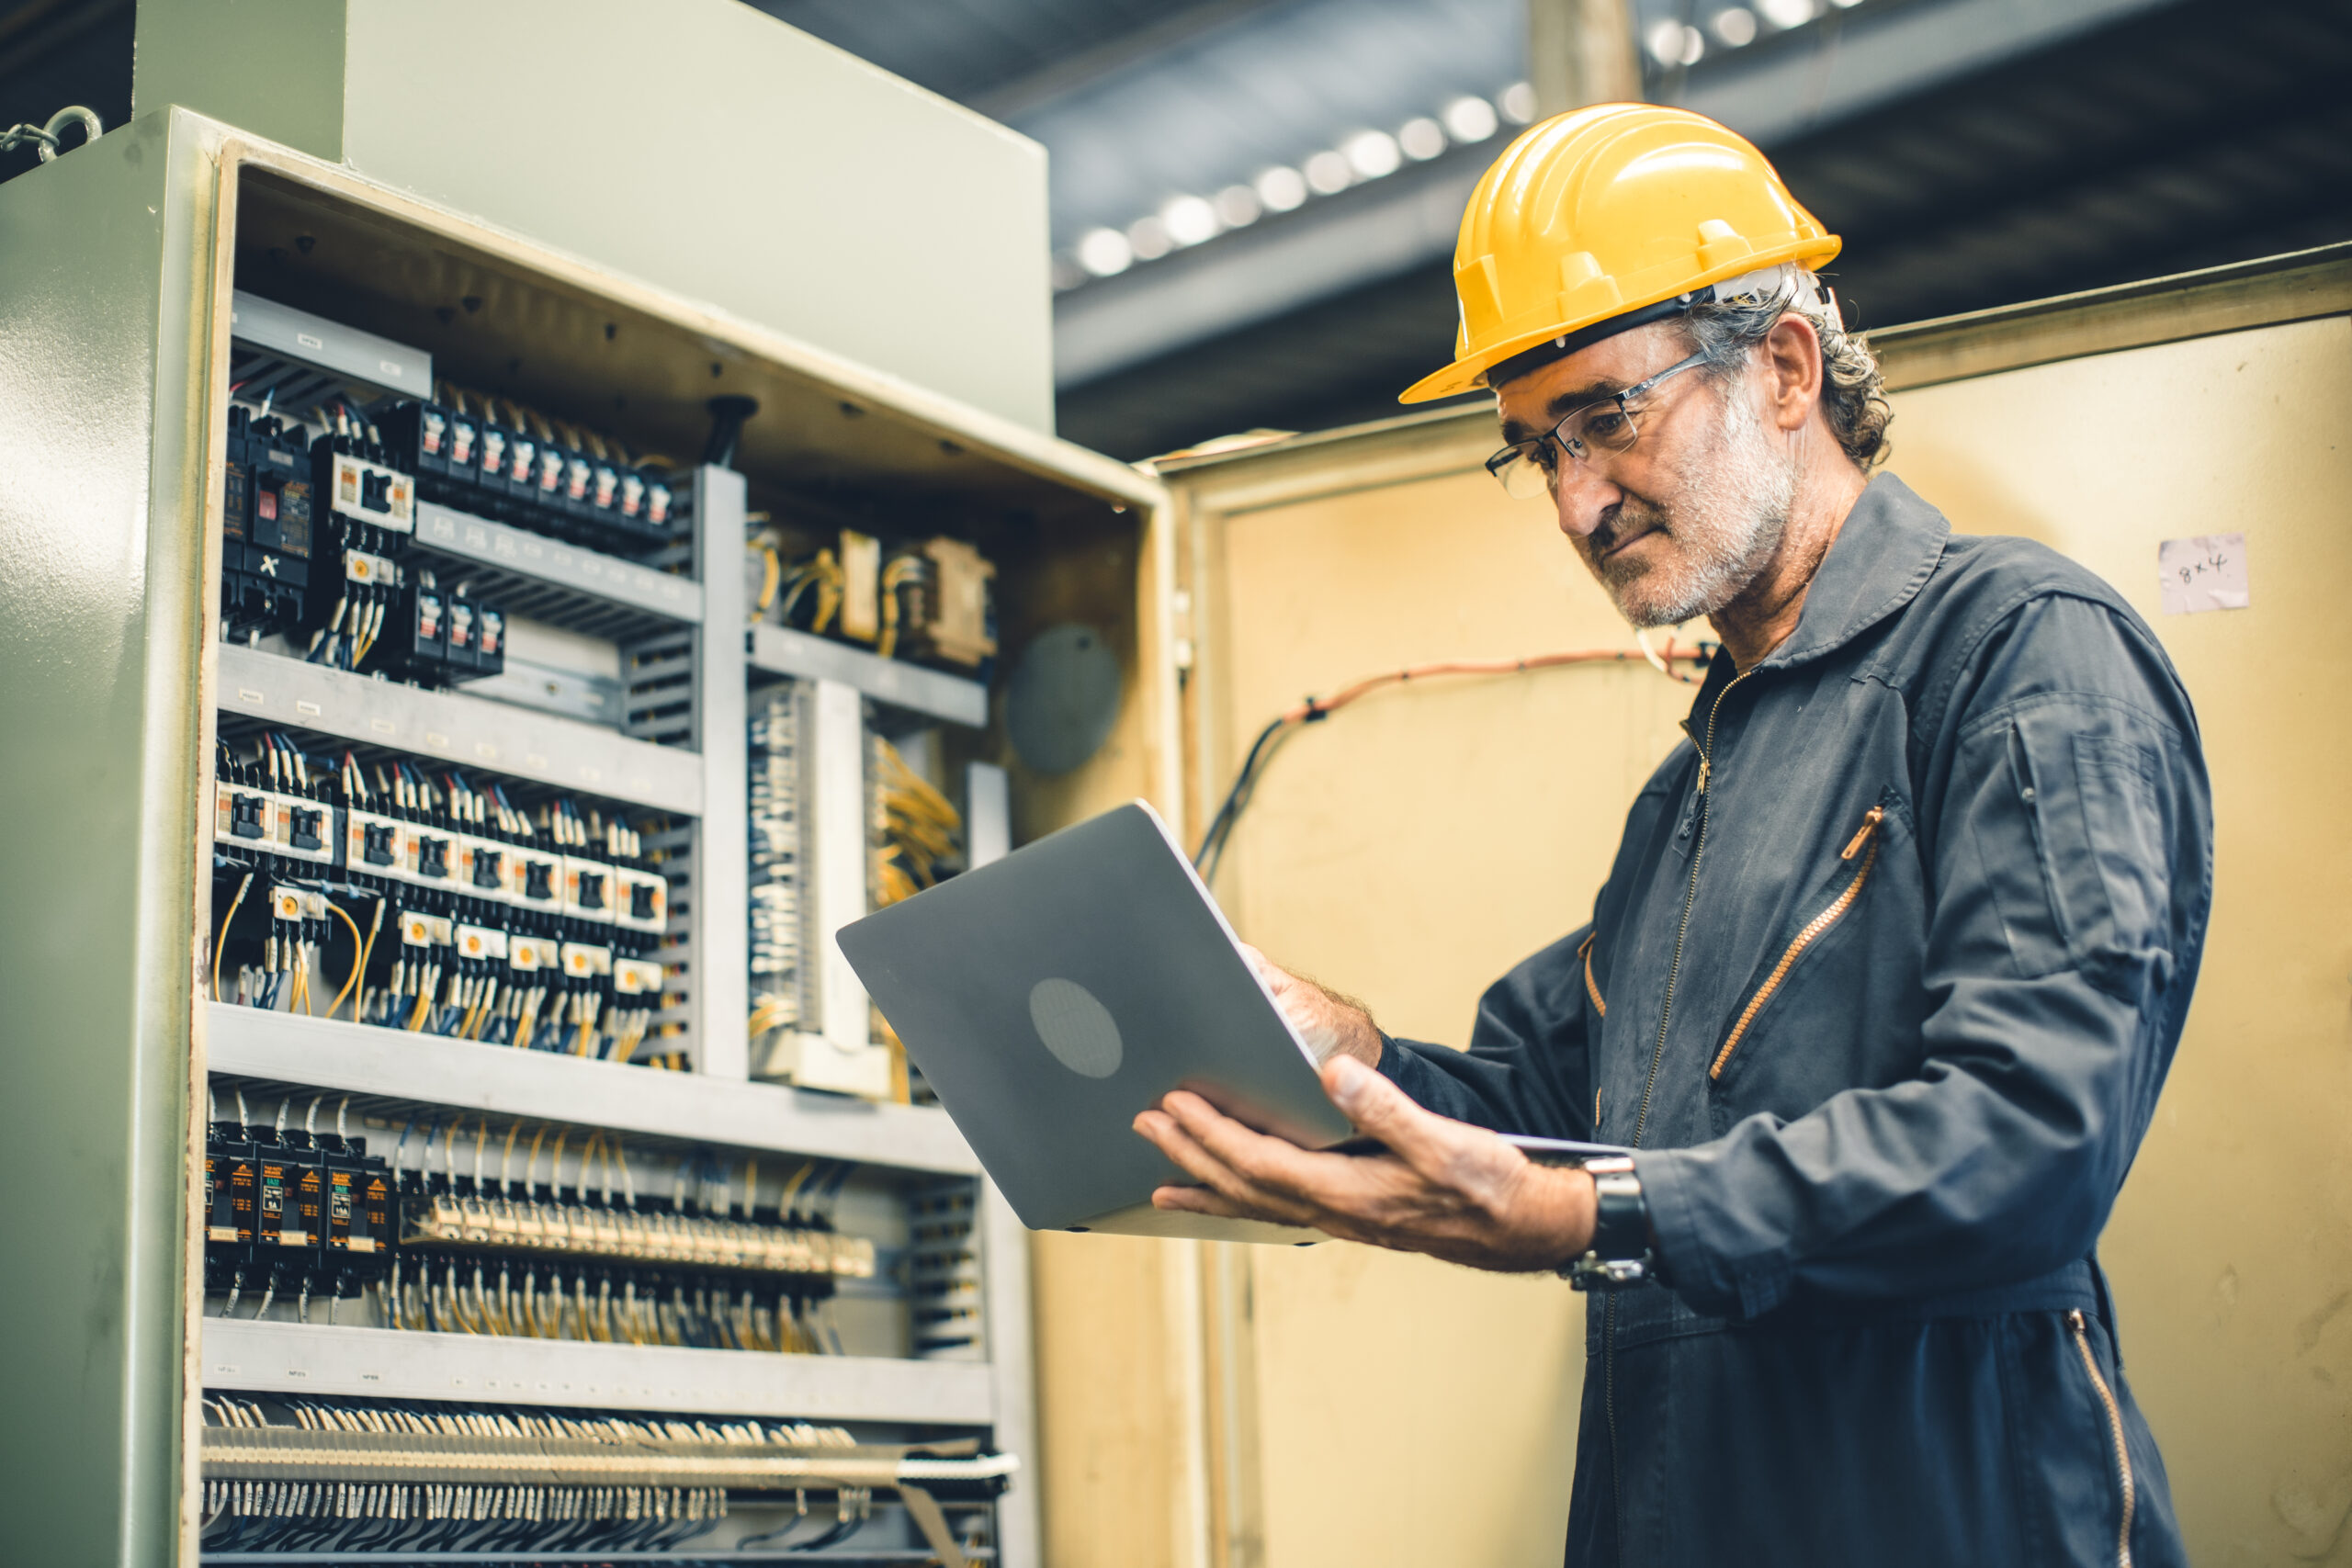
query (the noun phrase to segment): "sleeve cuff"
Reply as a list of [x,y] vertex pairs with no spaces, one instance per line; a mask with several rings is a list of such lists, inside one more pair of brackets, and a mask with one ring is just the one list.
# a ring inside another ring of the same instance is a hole
[[1637,1152],[1634,1159],[1653,1228],[1658,1270],[1693,1310],[1709,1315],[1742,1320],[1758,1316],[1778,1305],[1789,1288],[1791,1269],[1777,1255],[1741,1260],[1727,1258],[1720,1247],[1710,1246],[1694,1191],[1696,1184],[1709,1179],[1691,1149]]
[[1430,1093],[1448,1079],[1423,1061],[1412,1043],[1402,1041],[1383,1032],[1381,1035],[1382,1048],[1376,1070],[1396,1084],[1419,1104],[1428,1105]]

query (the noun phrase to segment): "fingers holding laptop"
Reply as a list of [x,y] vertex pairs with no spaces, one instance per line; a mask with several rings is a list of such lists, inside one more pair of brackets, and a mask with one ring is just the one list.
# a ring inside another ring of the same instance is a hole
[[1159,1188],[1153,1196],[1156,1207],[1310,1226],[1344,1239],[1431,1255],[1468,1266],[1507,1272],[1555,1269],[1589,1247],[1594,1204],[1591,1179],[1579,1171],[1535,1165],[1492,1133],[1428,1112],[1346,1051],[1339,1051],[1322,1068],[1327,1091],[1355,1125],[1389,1152],[1368,1156],[1315,1152],[1259,1133],[1222,1114],[1199,1096],[1178,1090],[1136,1118],[1135,1128],[1203,1186]]

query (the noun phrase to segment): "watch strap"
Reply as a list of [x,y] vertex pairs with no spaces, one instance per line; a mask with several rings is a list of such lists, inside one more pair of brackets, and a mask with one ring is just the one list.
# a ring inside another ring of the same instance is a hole
[[1647,1205],[1631,1157],[1614,1156],[1589,1162],[1584,1168],[1593,1178],[1596,1201],[1594,1231],[1589,1249],[1560,1271],[1575,1289],[1607,1292],[1647,1283],[1655,1274]]

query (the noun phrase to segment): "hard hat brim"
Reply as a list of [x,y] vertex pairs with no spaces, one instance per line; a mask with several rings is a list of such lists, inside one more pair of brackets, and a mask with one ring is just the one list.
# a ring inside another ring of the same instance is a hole
[[1750,254],[1708,271],[1679,287],[1601,313],[1575,317],[1482,347],[1413,384],[1398,396],[1398,402],[1410,405],[1485,388],[1488,372],[1509,360],[1555,340],[1643,311],[1653,306],[1724,280],[1781,263],[1792,261],[1811,270],[1835,258],[1842,245],[1837,235],[1813,237]]

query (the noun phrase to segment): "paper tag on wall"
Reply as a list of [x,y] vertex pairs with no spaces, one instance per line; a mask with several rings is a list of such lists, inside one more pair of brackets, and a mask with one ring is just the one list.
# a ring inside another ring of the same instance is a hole
[[2248,607],[2250,603],[2244,534],[2203,536],[2162,541],[2158,556],[2163,613],[2169,615]]

